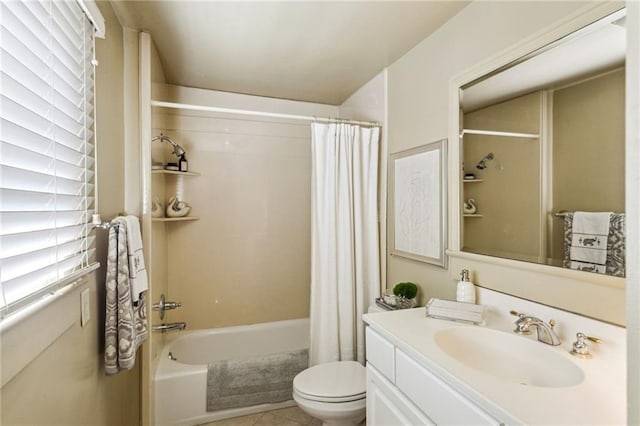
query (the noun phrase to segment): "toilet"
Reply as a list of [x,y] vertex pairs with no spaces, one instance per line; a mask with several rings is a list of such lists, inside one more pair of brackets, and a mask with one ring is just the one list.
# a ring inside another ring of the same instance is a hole
[[304,370],[293,379],[293,398],[301,410],[314,417],[323,421],[324,425],[339,426],[358,425],[366,416],[366,368],[356,361],[337,361],[317,365]]
[[[350,426],[360,424],[366,415],[366,368],[356,361],[336,361],[313,366],[299,373],[293,380],[293,397],[299,408],[311,416],[323,421],[324,426]],[[368,312],[374,312],[383,311],[378,306],[371,305]]]

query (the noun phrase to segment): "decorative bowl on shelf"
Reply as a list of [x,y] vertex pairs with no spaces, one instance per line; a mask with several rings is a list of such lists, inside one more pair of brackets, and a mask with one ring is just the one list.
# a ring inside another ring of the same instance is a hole
[[415,297],[410,299],[401,296],[397,296],[388,290],[387,289],[383,295],[383,299],[385,303],[398,309],[408,309],[413,308],[417,306],[417,300]]
[[164,217],[164,208],[157,197],[152,201],[151,216],[154,218],[160,218]]
[[190,205],[180,200],[176,197],[171,197],[167,205],[166,210],[167,217],[173,218],[180,217],[184,217],[188,214],[191,209]]

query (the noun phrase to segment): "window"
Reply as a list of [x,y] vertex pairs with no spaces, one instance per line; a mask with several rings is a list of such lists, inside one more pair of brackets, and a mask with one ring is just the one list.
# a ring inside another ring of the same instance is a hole
[[94,74],[93,57],[94,41],[93,26],[83,11],[84,5],[71,1],[2,1],[0,7],[0,313],[4,316],[71,282],[87,271],[94,261],[94,237],[89,223],[93,207],[94,181],[94,109],[93,104]]

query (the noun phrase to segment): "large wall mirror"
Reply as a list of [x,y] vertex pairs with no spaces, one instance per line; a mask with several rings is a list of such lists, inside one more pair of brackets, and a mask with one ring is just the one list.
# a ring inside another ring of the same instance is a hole
[[625,207],[625,53],[626,47],[625,10],[620,10],[512,64],[463,86],[460,90],[460,154],[462,161],[460,248],[464,252],[623,277],[625,273],[624,211]]

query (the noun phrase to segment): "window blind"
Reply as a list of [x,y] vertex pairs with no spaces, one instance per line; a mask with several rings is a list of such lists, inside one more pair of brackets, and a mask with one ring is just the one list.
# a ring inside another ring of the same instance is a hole
[[92,213],[94,186],[94,107],[93,27],[76,1],[13,1],[0,3],[0,307],[0,315],[5,315],[66,284],[94,261],[94,239],[89,222]]

